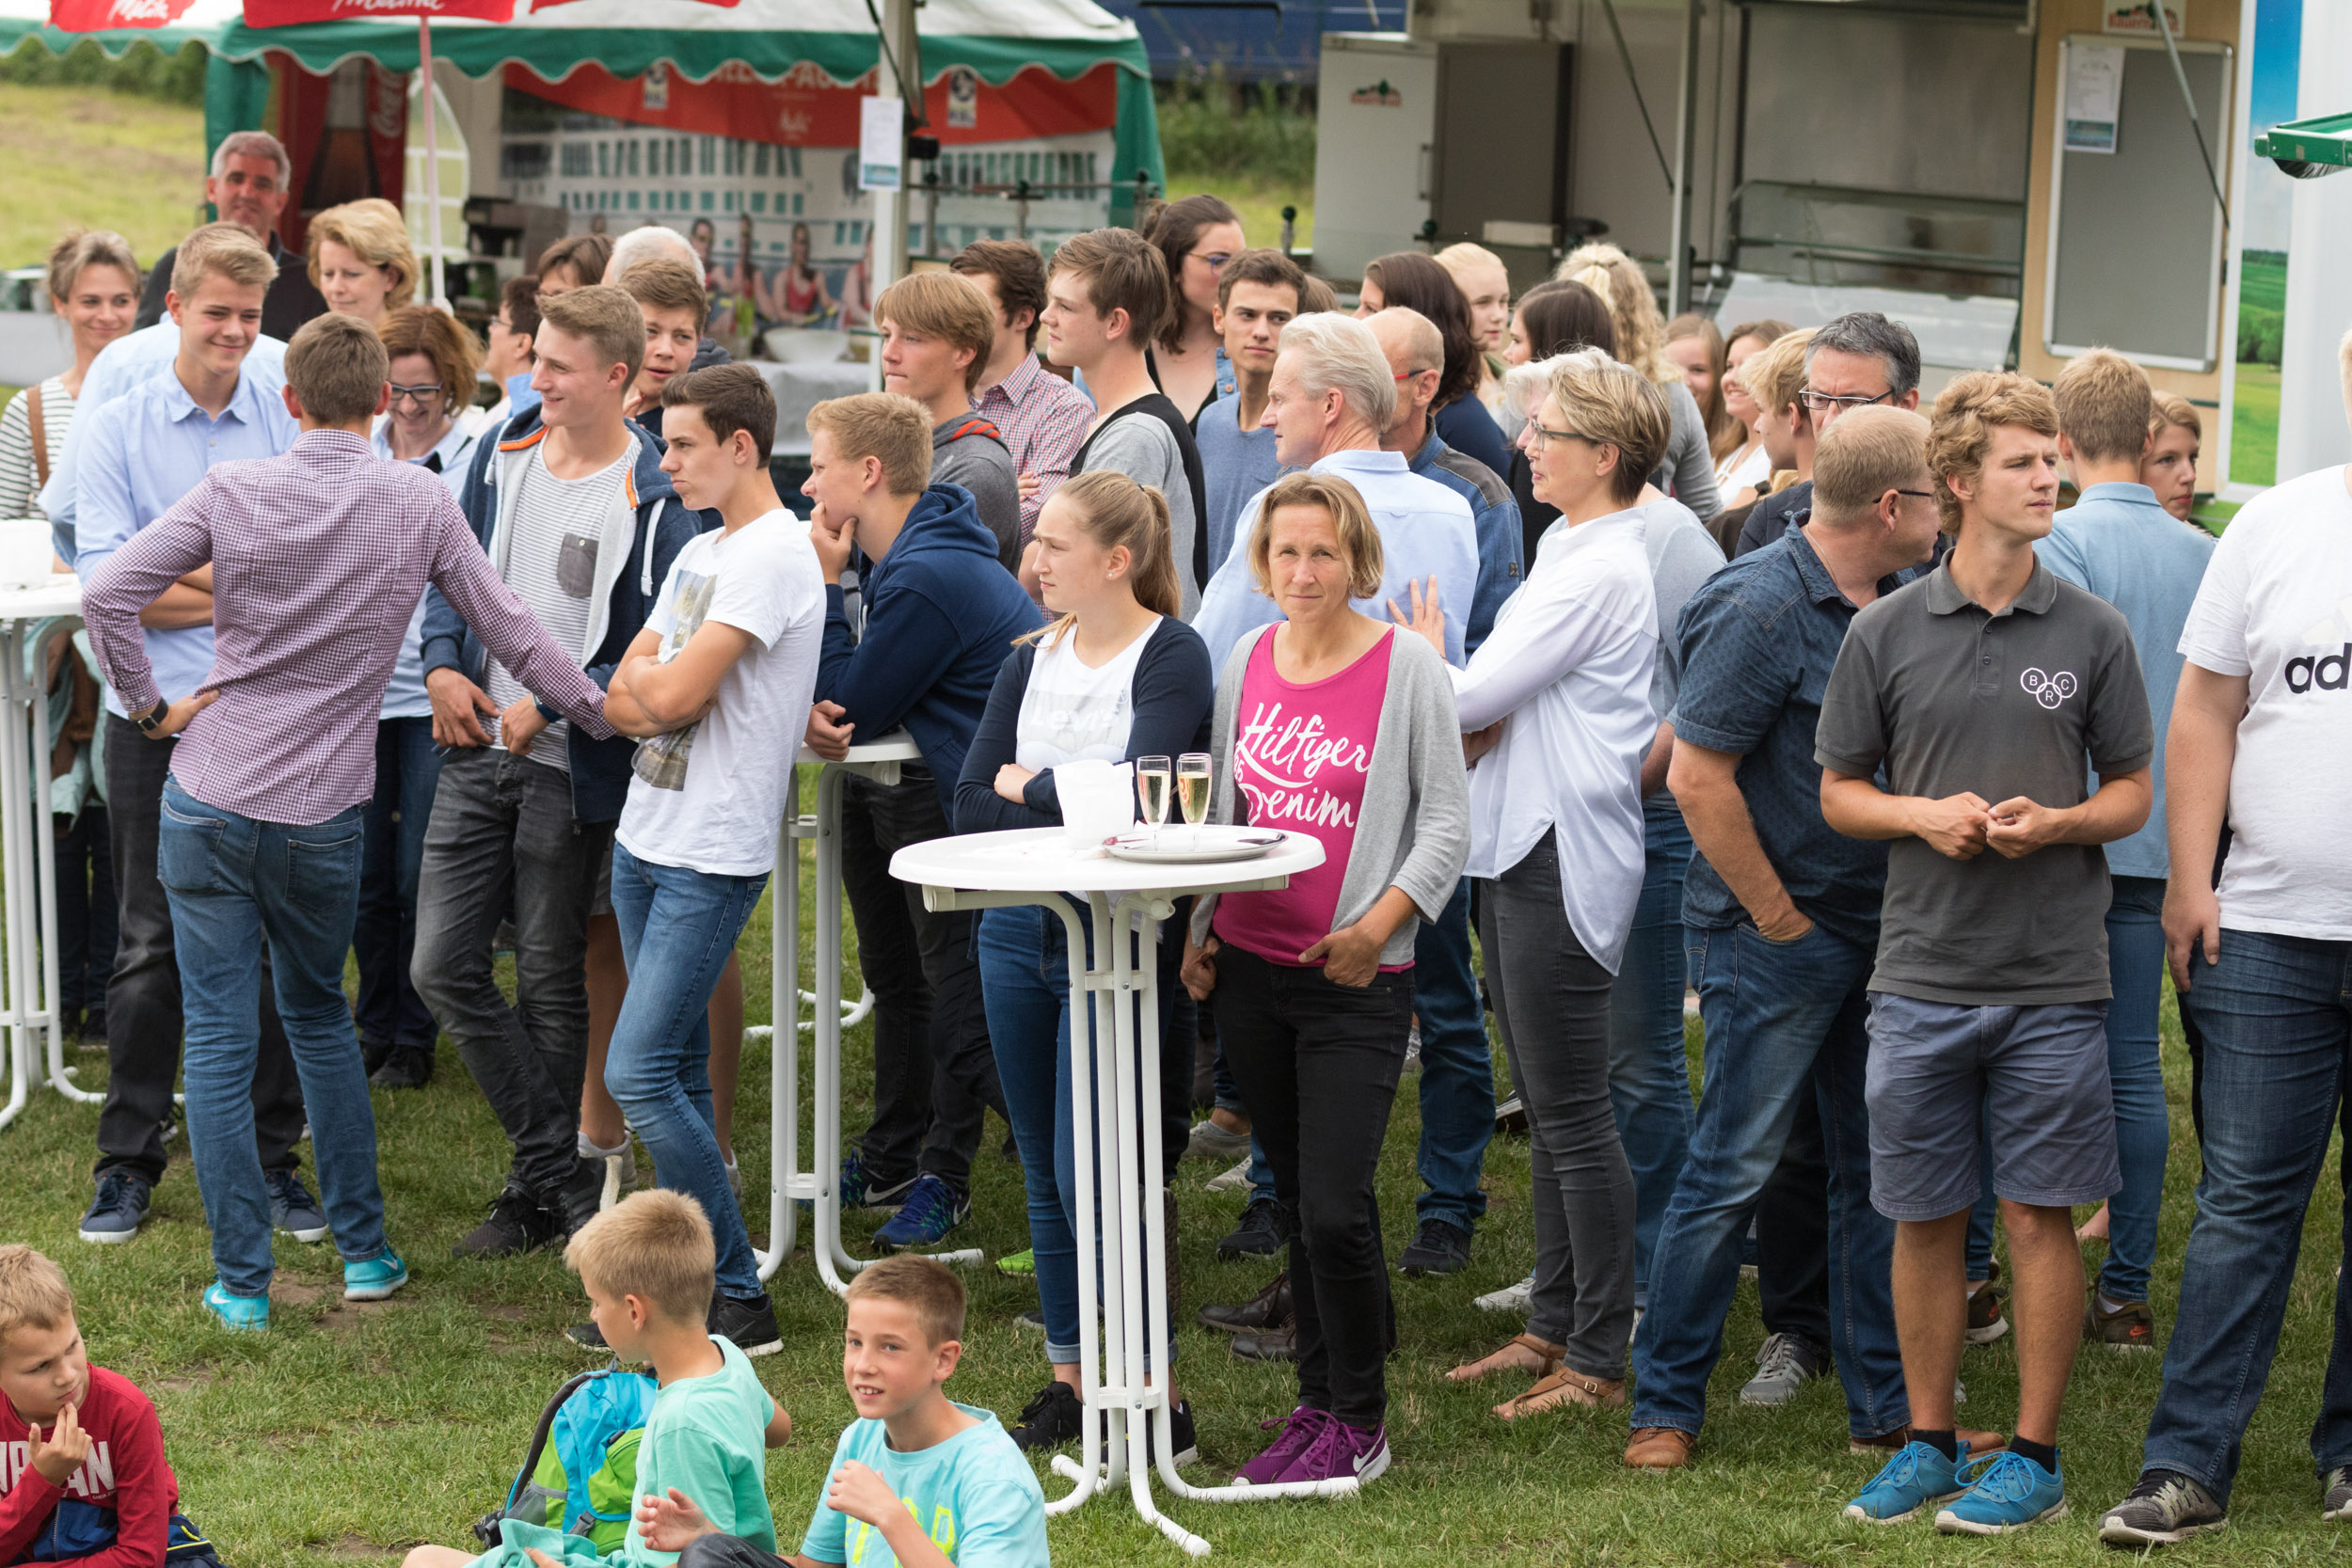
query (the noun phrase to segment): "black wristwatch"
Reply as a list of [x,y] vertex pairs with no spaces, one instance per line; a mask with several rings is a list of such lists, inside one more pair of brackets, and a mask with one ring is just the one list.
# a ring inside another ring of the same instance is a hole
[[136,717],[134,721],[143,733],[152,737],[169,712],[170,703],[167,698],[162,698],[150,712]]

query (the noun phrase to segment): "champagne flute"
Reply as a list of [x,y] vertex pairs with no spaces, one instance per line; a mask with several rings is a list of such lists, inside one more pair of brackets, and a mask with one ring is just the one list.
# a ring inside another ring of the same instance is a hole
[[1166,820],[1170,801],[1172,765],[1168,755],[1140,756],[1136,763],[1137,787],[1144,817],[1152,826],[1152,847],[1157,848],[1160,829]]
[[1178,757],[1176,772],[1178,799],[1184,820],[1192,832],[1190,835],[1193,849],[1198,850],[1200,844],[1198,829],[1205,819],[1209,807],[1213,772],[1212,756],[1204,752],[1183,753]]

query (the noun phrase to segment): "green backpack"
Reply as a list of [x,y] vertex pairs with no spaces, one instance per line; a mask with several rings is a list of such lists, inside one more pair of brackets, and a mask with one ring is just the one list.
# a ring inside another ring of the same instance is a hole
[[658,1386],[651,1376],[621,1370],[617,1358],[611,1367],[580,1374],[562,1386],[542,1413],[529,1451],[509,1491],[505,1505],[476,1523],[474,1532],[486,1547],[500,1544],[502,1521],[512,1518],[585,1538],[608,1555],[623,1546],[634,1504],[638,1453]]

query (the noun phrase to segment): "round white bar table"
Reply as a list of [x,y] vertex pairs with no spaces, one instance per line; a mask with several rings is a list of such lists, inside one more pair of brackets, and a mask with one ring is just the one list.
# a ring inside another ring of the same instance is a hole
[[79,617],[81,606],[80,581],[71,574],[59,574],[41,586],[0,592],[0,875],[5,877],[5,938],[0,940],[0,1024],[8,1038],[0,1064],[10,1083],[8,1101],[0,1109],[0,1128],[20,1115],[41,1076],[44,1042],[47,1083],[74,1101],[96,1102],[103,1096],[76,1086],[66,1065],[55,1009],[58,990],[55,841],[48,823],[51,742],[46,687],[27,673],[25,641],[33,623],[55,617]]
[[[920,751],[903,730],[868,743],[851,746],[846,761],[831,762],[803,747],[796,761],[819,767],[815,814],[803,815],[798,767],[787,784],[786,810],[777,844],[771,930],[771,1055],[770,1247],[757,1253],[759,1278],[771,1279],[796,1245],[799,1200],[812,1204],[812,1247],[820,1277],[837,1295],[847,1290],[845,1275],[865,1266],[842,1245],[840,1219],[840,1037],[872,1006],[870,991],[847,1008],[841,1001],[842,897],[839,831],[842,789],[851,774],[896,785],[901,763],[920,760]],[[799,990],[800,841],[815,840],[814,992]],[[799,1056],[800,1006],[804,1000],[813,1007],[814,1075],[812,1101],[814,1148],[809,1169],[801,1169]]]
[[[1320,841],[1297,832],[1259,859],[1235,862],[1143,864],[1073,850],[1059,827],[956,836],[907,847],[892,857],[893,877],[922,885],[926,907],[938,911],[1036,905],[1060,914],[1066,928],[1072,1006],[1072,1083],[1099,1085],[1092,1126],[1083,1093],[1073,1097],[1076,1246],[1079,1273],[1082,1401],[1088,1411],[1079,1462],[1057,1457],[1054,1467],[1077,1484],[1046,1511],[1064,1513],[1127,1479],[1136,1511],[1191,1555],[1207,1556],[1209,1544],[1159,1513],[1152,1499],[1144,1423],[1158,1420],[1158,1478],[1177,1497],[1222,1502],[1353,1493],[1354,1478],[1279,1486],[1195,1487],[1179,1477],[1168,1438],[1166,1368],[1149,1366],[1147,1348],[1172,1342],[1168,1314],[1160,1117],[1157,957],[1160,923],[1173,915],[1175,901],[1190,895],[1275,889],[1325,860]],[[1109,1151],[1110,1189],[1100,1196],[1101,1228],[1112,1242],[1103,1249],[1097,1298],[1096,1143]],[[1091,917],[1093,963],[1088,967],[1089,932],[1072,900],[1083,896]],[[1107,1036],[1111,1049],[1089,1055],[1089,1039]],[[1102,1327],[1084,1305],[1102,1303]],[[1163,830],[1173,844],[1186,830]]]

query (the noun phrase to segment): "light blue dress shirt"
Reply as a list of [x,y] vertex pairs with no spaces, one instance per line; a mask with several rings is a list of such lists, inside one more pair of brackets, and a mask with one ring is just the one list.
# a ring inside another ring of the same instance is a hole
[[1261,427],[1244,431],[1238,425],[1239,400],[1237,395],[1221,397],[1201,411],[1194,427],[1204,476],[1208,561],[1221,562],[1231,551],[1238,519],[1259,492],[1272,483],[1281,471],[1276,453],[1276,436],[1273,429]]
[[[1331,453],[1305,470],[1347,481],[1362,495],[1381,540],[1385,574],[1376,598],[1355,601],[1355,609],[1377,620],[1389,621],[1389,601],[1411,609],[1407,585],[1436,577],[1445,618],[1446,658],[1457,666],[1465,663],[1465,629],[1479,578],[1479,559],[1475,523],[1469,504],[1451,489],[1411,472],[1403,453],[1386,451],[1353,450]],[[1205,591],[1193,623],[1219,670],[1232,648],[1248,631],[1284,620],[1271,598],[1256,590],[1246,555],[1263,491],[1242,509],[1228,554]]]
[[[146,379],[101,407],[77,413],[74,434],[84,438],[75,525],[77,571],[87,582],[119,547],[183,498],[217,463],[277,456],[291,449],[299,430],[283,404],[279,370],[248,356],[230,404],[217,420],[204,412],[169,370]],[[144,629],[146,649],[161,692],[175,701],[194,693],[209,674],[214,662],[214,630],[206,625],[172,629]],[[109,712],[128,717],[110,687],[103,696]]]
[[[452,426],[433,451],[417,459],[396,459],[389,440],[389,417],[378,418],[370,438],[371,449],[378,458],[435,467],[453,499],[458,499],[480,436],[485,425],[472,416],[479,410],[467,410]],[[425,687],[421,647],[427,595],[421,594],[405,633],[380,710],[380,719],[429,717],[433,709]]]
[[2136,483],[2107,483],[2085,488],[2074,508],[2058,513],[2050,534],[2035,553],[2052,573],[2106,601],[2126,617],[2137,650],[2156,738],[2151,812],[2146,825],[2130,836],[2105,846],[2108,868],[2115,875],[2162,879],[2169,871],[2165,810],[2165,740],[2185,659],[2178,645],[2216,543],[2201,528],[2178,521],[2157,502],[2151,488]]
[[[43,514],[52,520],[56,550],[70,564],[76,564],[77,477],[88,415],[104,404],[169,370],[177,355],[179,327],[167,319],[109,343],[93,361],[76,403],[77,416],[40,499]],[[285,342],[262,334],[248,353],[246,367],[264,367],[281,382]]]

